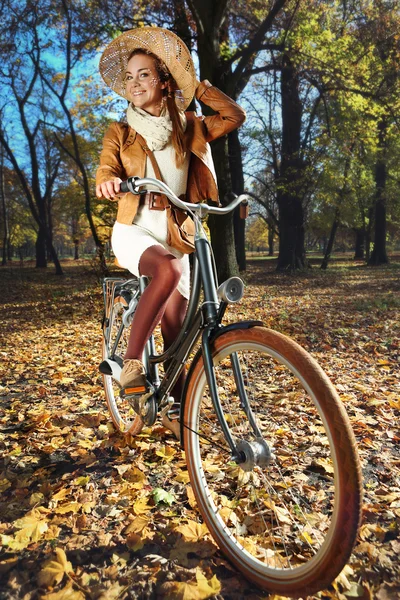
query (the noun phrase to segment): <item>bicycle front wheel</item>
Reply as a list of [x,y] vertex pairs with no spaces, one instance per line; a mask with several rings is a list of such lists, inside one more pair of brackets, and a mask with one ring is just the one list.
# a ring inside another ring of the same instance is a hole
[[[113,423],[117,430],[124,434],[136,435],[141,432],[144,425],[142,418],[135,411],[129,400],[120,396],[120,386],[111,375],[103,375],[103,379],[106,401]],[[123,317],[127,307],[127,301],[121,296],[117,296],[114,300],[108,316],[108,330],[103,340],[103,359],[110,358],[118,362],[122,368],[123,358],[128,344],[129,332],[128,328],[123,326]]]
[[184,443],[190,479],[199,509],[210,532],[226,555],[247,578],[268,591],[296,597],[312,594],[330,584],[340,572],[348,560],[356,538],[361,510],[361,477],[354,436],[342,404],[330,381],[312,357],[296,343],[279,333],[260,327],[227,331],[218,337],[213,344],[213,360],[219,395],[225,418],[234,439],[241,451],[242,462],[238,464],[231,459],[231,453],[214,410],[207,386],[203,361],[200,356],[188,381],[184,414]]

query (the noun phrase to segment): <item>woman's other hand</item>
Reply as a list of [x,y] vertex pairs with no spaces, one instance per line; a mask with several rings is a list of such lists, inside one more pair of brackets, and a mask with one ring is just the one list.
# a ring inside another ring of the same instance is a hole
[[96,195],[99,199],[103,197],[111,200],[118,199],[120,191],[120,183],[123,181],[117,177],[112,180],[103,183],[96,186]]

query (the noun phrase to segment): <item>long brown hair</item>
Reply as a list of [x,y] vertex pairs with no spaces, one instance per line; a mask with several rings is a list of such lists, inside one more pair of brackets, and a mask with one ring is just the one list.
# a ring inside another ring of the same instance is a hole
[[172,130],[171,139],[173,147],[175,151],[175,156],[176,166],[180,167],[183,163],[185,159],[186,147],[186,142],[184,134],[184,128],[180,113],[175,100],[175,93],[179,90],[175,80],[172,76],[165,63],[149,50],[139,48],[132,51],[128,57],[128,61],[134,56],[138,54],[142,54],[153,57],[157,73],[161,82],[167,84],[163,91],[163,100],[166,104],[172,123]]

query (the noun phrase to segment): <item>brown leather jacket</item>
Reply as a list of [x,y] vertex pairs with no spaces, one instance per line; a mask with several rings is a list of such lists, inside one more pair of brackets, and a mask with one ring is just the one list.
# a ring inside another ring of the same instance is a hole
[[[193,113],[187,113],[187,126],[185,134],[187,138],[187,148],[191,153],[186,198],[188,202],[196,203],[208,199],[218,202],[218,194],[209,142],[234,130],[244,122],[246,116],[244,110],[225,94],[206,80],[200,83],[196,91],[196,98],[214,110],[216,114],[211,116],[203,117],[198,117]],[[96,186],[117,177],[123,180],[130,176],[144,177],[146,159],[146,155],[141,146],[136,139],[136,133],[127,123],[115,122],[110,125],[104,137],[99,167],[96,176]],[[118,206],[117,221],[124,224],[131,224],[138,210],[139,196],[128,193],[118,197]]]

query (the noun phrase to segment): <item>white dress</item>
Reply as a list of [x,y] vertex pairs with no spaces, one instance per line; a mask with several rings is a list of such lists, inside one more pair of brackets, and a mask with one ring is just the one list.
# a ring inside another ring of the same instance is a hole
[[[165,248],[180,260],[182,271],[182,275],[177,288],[181,295],[188,299],[190,291],[190,277],[189,256],[181,253],[167,245],[167,216],[165,211],[150,210],[147,204],[140,206],[132,225],[121,224],[117,222],[114,224],[111,241],[113,251],[120,265],[128,270],[136,276],[139,276],[139,262],[143,252],[152,246],[159,245]],[[178,196],[186,192],[189,162],[188,155],[183,165],[178,169],[175,164],[175,151],[170,143],[161,150],[153,152],[160,170],[163,180],[174,192]],[[145,177],[155,177],[154,170],[148,157],[146,157]]]

